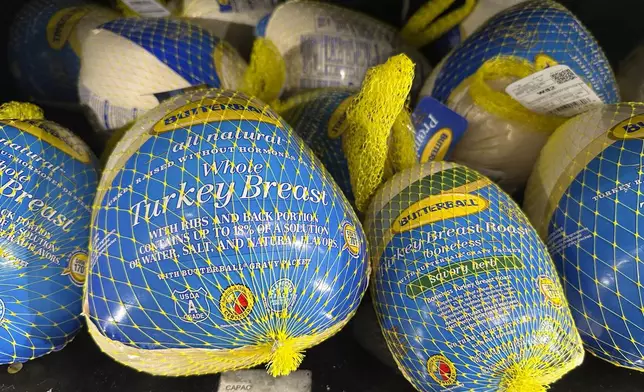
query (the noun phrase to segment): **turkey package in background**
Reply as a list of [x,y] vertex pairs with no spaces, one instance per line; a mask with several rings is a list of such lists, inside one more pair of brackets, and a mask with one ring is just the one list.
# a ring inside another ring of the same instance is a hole
[[644,332],[642,275],[641,260],[644,247],[641,228],[644,223],[640,210],[643,204],[642,170],[644,151],[644,103],[605,105],[571,119],[555,132],[543,150],[526,189],[524,209],[547,244],[563,281],[566,295],[586,349],[595,355],[612,363],[640,371],[644,370],[642,359]]
[[427,61],[414,49],[405,44],[394,27],[355,11],[327,3],[311,1],[292,1],[278,6],[273,12],[260,21],[257,27],[257,35],[265,38],[274,45],[278,59],[272,59],[270,65],[281,64],[284,69],[283,74],[275,76],[283,81],[274,93],[289,96],[303,90],[327,87],[347,87],[357,90],[360,86],[367,70],[371,67],[385,62],[390,56],[405,52],[417,63],[418,82],[416,92],[420,89],[420,83],[429,71]]
[[287,110],[282,111],[281,115],[291,124],[296,132],[313,151],[333,177],[340,188],[351,202],[354,198],[349,174],[348,163],[343,151],[341,134],[339,131],[343,120],[346,116],[346,110],[354,93],[348,89],[329,89],[313,94],[302,94],[299,104],[290,106]]
[[81,301],[88,257],[91,210],[98,179],[94,158],[88,147],[68,130],[52,122],[44,120],[21,120],[1,119],[0,124],[0,344],[0,363],[21,363],[63,348],[81,328]]
[[86,40],[83,50],[79,87],[81,101],[86,108],[91,124],[103,135],[108,136],[123,127],[130,125],[140,115],[170,97],[194,88],[208,87],[237,88],[247,64],[235,49],[206,29],[185,20],[162,18],[122,18],[103,24]]
[[277,4],[278,0],[263,0],[259,1],[249,0],[236,1],[228,2],[224,5],[215,0],[183,0],[183,5],[181,10],[182,16],[193,18],[201,18],[233,23],[250,25],[255,26],[259,21],[263,17],[270,13]]
[[118,361],[142,371],[163,375],[204,374],[249,367],[269,362],[269,373],[280,376],[296,369],[302,359],[301,352],[331,336],[346,324],[357,308],[367,286],[369,270],[364,233],[350,205],[312,152],[268,106],[237,92],[221,90],[206,90],[172,98],[141,117],[119,142],[109,160],[100,183],[92,223],[91,266],[87,283],[86,313],[91,334],[102,349]]
[[27,2],[16,16],[11,28],[9,43],[9,60],[11,72],[16,80],[20,93],[28,99],[39,103],[60,106],[79,107],[79,100],[77,88],[80,69],[80,59],[83,42],[94,28],[112,19],[118,18],[118,14],[109,9],[103,8],[83,0],[33,0]]
[[431,162],[400,172],[383,186],[372,202],[365,224],[373,269],[372,295],[377,316],[390,350],[403,374],[420,391],[437,391],[446,388],[457,391],[481,390],[520,391],[535,391],[555,381],[583,361],[583,348],[568,308],[553,264],[544,245],[524,214],[508,195],[486,177],[466,167],[446,162]]
[[365,211],[371,198],[380,184],[396,172],[413,165],[416,158],[413,135],[414,130],[411,118],[406,108],[406,104],[413,81],[415,64],[405,55],[401,54],[391,58],[384,63],[368,70],[360,90],[356,94],[348,89],[322,89],[296,95],[285,102],[277,102],[280,112],[321,160],[352,204],[360,211]]
[[480,171],[498,182],[504,190],[513,193],[522,189],[543,145],[551,133],[568,118],[603,103],[613,103],[619,100],[617,85],[612,70],[603,52],[588,30],[564,6],[549,0],[534,0],[522,3],[496,15],[469,37],[436,68],[422,89],[421,96],[430,95],[467,119],[469,126],[463,137],[455,147],[451,159]]
[[271,12],[276,5],[277,0],[253,1],[246,0],[239,2],[229,2],[226,6],[215,0],[183,0],[180,15],[205,28],[217,36],[230,43],[245,59],[249,58],[255,35],[255,28],[261,19]]

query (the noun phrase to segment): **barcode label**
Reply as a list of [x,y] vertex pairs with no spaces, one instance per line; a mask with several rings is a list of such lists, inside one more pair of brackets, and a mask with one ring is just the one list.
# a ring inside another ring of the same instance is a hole
[[565,69],[551,74],[551,78],[558,84],[562,84],[576,79],[577,77],[574,72],[573,72],[569,69]]
[[565,117],[571,117],[584,112],[595,106],[602,104],[601,100],[593,90],[569,67],[565,65],[556,65],[545,69],[513,83],[506,88],[506,92],[525,107],[530,110],[537,113],[555,115]]
[[166,17],[171,15],[170,11],[162,5],[156,0],[120,0],[133,11],[141,16],[146,17]]
[[563,105],[552,111],[552,114],[556,114],[567,111],[567,110],[585,106],[594,102],[590,99],[586,98],[587,99],[582,99],[578,101],[571,102],[567,104]]

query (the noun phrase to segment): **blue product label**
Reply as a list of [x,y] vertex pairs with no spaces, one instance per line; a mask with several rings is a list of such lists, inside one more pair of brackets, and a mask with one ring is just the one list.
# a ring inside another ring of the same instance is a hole
[[[519,208],[500,188],[478,173],[461,166],[444,165],[437,171],[405,186],[377,211],[370,227],[366,228],[377,245],[372,258],[378,261],[373,290],[376,309],[386,339],[403,372],[419,391],[432,391],[447,388],[456,391],[483,390],[498,390],[505,370],[515,363],[534,361],[553,373],[581,358],[583,352],[552,263],[542,242]],[[398,179],[409,178],[399,175]]]
[[80,145],[69,132],[47,122],[1,121],[0,128],[0,261],[3,280],[0,291],[0,363],[24,362],[63,347],[80,328],[81,298],[88,257],[89,228],[91,209],[97,185],[97,175],[92,158],[84,145]]
[[220,40],[208,31],[190,23],[177,20],[158,18],[128,18],[115,20],[101,25],[101,29],[109,31],[127,38],[152,54],[186,80],[193,85],[205,84],[212,87],[220,87],[222,82],[218,73],[217,52],[221,50]]
[[80,44],[75,36],[74,27],[89,10],[84,0],[37,0],[28,2],[18,14],[11,28],[9,43],[9,60],[12,73],[16,79],[21,92],[29,99],[44,103],[69,104],[78,104],[77,86],[80,69]]
[[415,130],[415,140],[419,161],[422,163],[435,160],[448,160],[453,149],[467,129],[468,124],[467,120],[438,101],[431,97],[427,96],[421,98],[418,104],[412,114],[412,120]]
[[619,99],[616,81],[608,61],[603,52],[588,30],[564,7],[550,0],[535,0],[523,3],[495,16],[468,38],[449,56],[439,73],[431,95],[440,101],[445,102],[453,90],[469,77],[474,74],[485,61],[498,56],[510,56],[519,57],[535,63],[549,62],[567,65],[579,76],[592,87],[604,103],[616,103]]
[[349,173],[348,164],[343,152],[341,134],[333,130],[341,128],[345,112],[351,95],[351,91],[326,91],[314,96],[308,95],[302,95],[306,98],[299,104],[282,113],[283,118],[287,121],[321,161],[349,200],[353,200],[353,196]]
[[[213,97],[207,97],[169,112],[130,146],[134,151],[106,170],[93,221],[93,249],[88,286],[89,317],[106,337],[142,349],[186,348],[231,349],[266,343],[281,331],[292,337],[321,334],[338,326],[356,309],[367,286],[366,242],[359,222],[346,199],[309,149],[277,115],[266,106],[237,93],[218,90]],[[247,363],[247,358],[239,357],[240,363]]]
[[644,116],[640,115],[627,120],[613,128],[612,134],[616,140],[609,146],[590,145],[588,149],[579,153],[577,159],[583,159],[590,154],[596,155],[579,173],[570,177],[560,199],[552,201],[556,207],[550,221],[548,229],[548,247],[563,279],[565,291],[577,326],[586,346],[594,355],[619,365],[642,370],[641,355],[644,350],[644,317],[642,313],[644,291],[641,284],[644,278],[639,262],[644,256],[641,229],[644,219],[639,211],[644,202],[644,188],[641,168],[644,164],[644,143],[640,129],[644,128]]

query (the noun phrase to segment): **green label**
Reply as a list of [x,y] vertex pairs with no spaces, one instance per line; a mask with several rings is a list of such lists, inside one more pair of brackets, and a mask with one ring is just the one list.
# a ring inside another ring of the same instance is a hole
[[523,263],[517,256],[496,256],[492,257],[482,258],[464,261],[439,268],[409,283],[406,289],[406,293],[410,298],[414,298],[439,285],[462,278],[485,272],[497,272],[501,270],[520,269],[524,267]]

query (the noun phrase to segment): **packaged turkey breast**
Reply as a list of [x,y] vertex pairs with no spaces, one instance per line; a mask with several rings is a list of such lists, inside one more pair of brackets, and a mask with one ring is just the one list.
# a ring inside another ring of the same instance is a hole
[[222,372],[267,363],[271,375],[286,375],[299,367],[304,351],[338,332],[354,314],[367,287],[369,270],[364,233],[353,209],[314,154],[283,120],[263,102],[229,90],[209,89],[173,97],[141,116],[118,143],[103,172],[92,218],[92,237],[84,309],[90,333],[104,352],[123,364],[148,373],[179,376]]
[[11,72],[16,80],[19,91],[27,99],[44,104],[78,109],[79,100],[77,87],[79,76],[83,42],[94,28],[110,20],[118,18],[118,13],[83,0],[31,0],[26,3],[16,16],[12,25],[9,38],[9,61]]
[[641,359],[644,318],[640,309],[644,306],[642,299],[641,250],[643,245],[641,229],[643,220],[640,210],[642,206],[642,161],[644,154],[644,103],[622,103],[593,109],[568,121],[559,128],[544,147],[526,188],[524,209],[547,245],[563,281],[565,293],[586,349],[598,357],[617,365],[640,371],[644,370]]
[[327,3],[312,1],[292,1],[280,5],[268,16],[261,20],[256,28],[262,44],[255,44],[265,49],[254,53],[247,77],[245,90],[270,102],[281,95],[288,96],[307,90],[326,87],[346,87],[357,90],[360,86],[367,70],[371,67],[385,62],[390,56],[405,52],[417,63],[417,92],[423,77],[429,70],[426,60],[416,51],[403,42],[395,28],[361,13]]
[[466,118],[470,126],[452,152],[452,159],[484,172],[495,180],[507,191],[514,192],[521,189],[526,181],[541,148],[551,133],[568,118],[598,105],[615,102],[619,99],[616,81],[606,57],[590,33],[567,9],[551,0],[532,0],[520,4],[494,16],[448,56],[434,71],[423,88],[420,96],[431,96]]
[[526,217],[510,197],[488,178],[464,166],[446,162],[429,162],[400,172],[383,185],[373,199],[364,224],[373,269],[372,296],[377,317],[387,344],[400,370],[416,389],[423,392],[440,390],[465,391],[477,390],[518,392],[541,391],[582,362],[584,352],[553,263],[545,246]]
[[112,21],[99,26],[84,45],[80,74],[79,89],[81,100],[87,111],[88,117],[98,132],[106,138],[116,130],[132,123],[139,115],[156,106],[165,99],[192,89],[208,87],[237,88],[247,65],[235,49],[206,29],[184,20],[165,18],[127,18]]
[[72,340],[81,327],[81,297],[87,268],[91,210],[98,179],[95,159],[87,146],[68,130],[53,122],[45,120],[40,109],[30,104],[13,103],[0,106],[0,261],[0,326],[0,364],[19,364],[61,349]]

